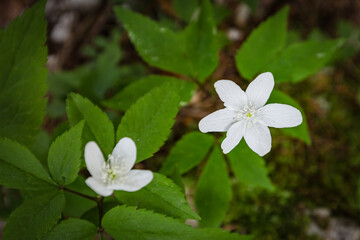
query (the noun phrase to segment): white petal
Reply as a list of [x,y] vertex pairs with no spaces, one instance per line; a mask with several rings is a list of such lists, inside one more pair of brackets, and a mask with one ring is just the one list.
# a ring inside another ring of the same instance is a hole
[[232,81],[228,80],[220,80],[216,82],[215,81],[214,87],[220,98],[224,103],[224,106],[233,110],[240,110],[244,108],[247,104],[247,97],[244,91],[236,84]]
[[105,161],[102,153],[99,147],[95,142],[92,141],[87,143],[85,147],[85,151],[84,155],[87,168],[91,175],[96,178],[101,178],[102,174],[101,168]]
[[235,122],[236,113],[229,109],[225,108],[216,111],[208,115],[202,119],[199,123],[199,127],[200,131],[204,133],[209,132],[223,132],[227,131],[231,124]]
[[282,128],[294,127],[299,125],[303,122],[302,116],[299,110],[289,105],[283,104],[268,104],[259,109],[258,111],[263,122],[269,127]]
[[110,196],[113,192],[113,190],[109,188],[102,182],[98,180],[93,177],[88,177],[85,182],[90,188],[98,194],[105,197]]
[[136,159],[136,147],[135,142],[131,139],[127,137],[123,137],[125,138],[120,139],[118,143],[116,145],[112,153],[112,156],[121,158],[122,160],[121,165],[122,163],[122,170],[123,168],[125,172],[131,171],[129,170],[134,166]]
[[121,183],[109,186],[115,190],[121,190],[130,192],[134,192],[139,190],[144,187],[151,182],[153,178],[153,174],[151,171],[147,170],[131,170],[121,181]]
[[231,125],[226,135],[226,137],[223,141],[221,145],[224,155],[225,154],[229,153],[230,151],[238,145],[244,134],[245,126],[245,121],[240,121]]
[[245,131],[244,138],[249,147],[260,156],[263,156],[268,153],[271,149],[271,136],[268,127],[260,123],[256,123],[248,126],[247,127]]
[[258,76],[251,82],[246,90],[246,92],[248,99],[249,103],[253,105],[257,108],[259,108],[265,105],[265,104],[269,98],[274,86],[274,79],[272,73],[268,72],[264,73],[263,73]]

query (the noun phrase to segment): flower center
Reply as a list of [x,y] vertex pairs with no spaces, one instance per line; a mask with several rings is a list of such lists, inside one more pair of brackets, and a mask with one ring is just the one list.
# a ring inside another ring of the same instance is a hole
[[252,105],[248,106],[246,106],[241,110],[237,112],[236,116],[236,120],[239,121],[245,121],[246,127],[247,128],[251,128],[256,122],[260,120],[258,115],[256,107]]
[[106,184],[113,184],[117,182],[121,181],[122,177],[126,174],[126,171],[125,166],[120,162],[123,162],[121,158],[110,155],[109,154],[108,161],[103,163],[102,169],[102,175],[101,180]]
[[256,119],[257,118],[256,109],[254,106],[245,106],[242,110],[238,111],[236,115],[237,120],[250,120],[252,121]]

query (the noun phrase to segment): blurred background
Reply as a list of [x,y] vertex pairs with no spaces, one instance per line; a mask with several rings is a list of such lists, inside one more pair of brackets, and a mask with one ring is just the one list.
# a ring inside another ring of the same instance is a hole
[[[312,144],[307,144],[279,134],[274,137],[272,152],[265,158],[270,177],[277,189],[273,192],[247,187],[235,183],[233,201],[223,228],[232,231],[254,234],[259,239],[304,239],[355,240],[360,239],[360,68],[360,0],[294,0],[290,1],[262,0],[214,0],[214,12],[219,31],[223,33],[225,44],[220,53],[219,65],[210,79],[230,79],[244,87],[248,84],[241,77],[236,69],[234,56],[250,32],[260,23],[286,5],[290,6],[288,44],[304,39],[320,40],[341,37],[345,39],[345,44],[330,64],[314,75],[296,84],[281,84],[280,88],[299,102],[306,114]],[[169,74],[144,63],[113,13],[113,5],[121,5],[148,16],[162,25],[175,31],[182,30],[198,5],[195,0],[60,0],[47,0],[46,12],[48,27],[48,54],[49,84],[47,114],[43,127],[32,150],[39,156],[45,159],[50,142],[67,128],[65,105],[66,94],[73,91],[81,93],[96,104],[108,107],[103,102],[132,82],[149,74]],[[173,142],[190,129],[195,130],[200,119],[221,106],[218,98],[210,96],[212,86],[209,82],[201,91],[197,91],[189,104],[181,109],[169,141]],[[0,0],[0,27],[4,28],[36,0]],[[21,195],[16,191],[0,188],[0,218],[4,219],[21,203]],[[187,175],[187,192],[191,202],[193,185],[201,171],[201,166]],[[120,121],[122,113],[106,108],[107,113],[115,123]],[[160,168],[159,160],[143,163],[155,171]],[[161,151],[165,154],[169,151],[166,146]],[[0,220],[0,228],[5,224]]]

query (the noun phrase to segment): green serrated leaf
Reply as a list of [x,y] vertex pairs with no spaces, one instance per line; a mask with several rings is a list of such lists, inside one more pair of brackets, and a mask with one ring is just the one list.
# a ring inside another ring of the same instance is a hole
[[268,101],[268,103],[278,103],[287,104],[292,106],[296,108],[301,112],[303,119],[303,120],[302,124],[296,127],[290,128],[281,128],[280,130],[289,135],[297,138],[303,141],[309,145],[311,144],[311,139],[309,133],[306,117],[304,111],[301,107],[296,101],[286,94],[278,90],[274,89]]
[[180,174],[183,174],[195,167],[199,162],[203,160],[211,147],[214,141],[214,139],[211,135],[198,132],[192,132],[183,136],[175,145],[171,150],[160,172],[166,175],[170,175],[176,167]]
[[186,45],[186,51],[192,66],[192,76],[202,82],[214,71],[218,64],[218,58],[219,46],[217,40],[217,31],[213,15],[213,8],[209,1],[210,0],[202,0],[199,16],[197,20],[190,23],[187,27],[184,32],[184,36]]
[[106,156],[112,152],[114,145],[115,136],[114,135],[114,127],[112,123],[104,112],[90,101],[80,95],[72,93],[73,94],[69,94],[67,101],[67,112],[70,124],[73,126],[80,122],[80,121],[85,120],[85,125],[83,131],[83,139],[85,144],[89,141],[95,141],[100,147],[103,152],[104,156]]
[[272,61],[283,47],[284,47],[286,39],[287,18],[289,10],[289,7],[284,7],[284,8],[261,24],[254,30],[246,40],[242,46],[238,51],[236,55],[236,65],[238,70],[243,77],[247,79],[251,79]]
[[138,240],[190,240],[206,240],[210,239],[215,240],[243,240],[246,239],[237,234],[230,234],[229,232],[218,229],[203,229],[201,230],[193,228],[176,220],[163,215],[144,210],[137,210],[133,207],[118,206],[109,211],[103,218],[102,224],[106,232],[116,239],[129,240],[137,239]]
[[176,78],[167,76],[157,75],[150,75],[135,82],[131,84],[126,87],[112,98],[108,100],[103,102],[103,105],[112,108],[122,111],[126,110],[139,98],[143,96],[154,88],[163,85],[161,84],[172,82],[170,83],[178,84],[177,92],[179,93],[180,99],[183,104],[189,102],[191,98],[196,87],[194,83],[182,81]]
[[14,211],[13,211],[8,220],[3,232],[4,233],[3,238],[6,240],[16,240],[41,239],[48,232],[51,230],[51,229],[57,222],[61,216],[61,212],[63,208],[64,204],[64,197],[63,192],[56,192],[48,193],[35,198],[31,200],[27,201]]
[[39,161],[27,148],[16,142],[9,139],[4,138],[0,138],[0,184],[10,188],[22,189],[27,190],[36,190],[43,189],[43,190],[55,187],[55,184],[50,177]]
[[18,17],[10,23],[6,29],[0,29],[0,117],[0,136],[4,136],[17,141],[30,147],[39,130],[45,114],[46,98],[44,98],[47,88],[46,82],[47,74],[47,69],[44,67],[47,60],[47,49],[45,45],[46,40],[45,1],[38,1],[40,2],[24,12],[22,16]]
[[192,211],[186,200],[184,195],[181,190],[173,181],[158,173],[154,173],[154,178],[150,184],[138,191],[134,192],[119,191],[115,191],[115,195],[118,200],[129,206],[135,206],[146,209],[155,211],[172,217],[184,219],[201,219],[196,213]]
[[242,139],[239,145],[231,151],[228,155],[231,165],[233,171],[237,179],[242,183],[255,187],[261,187],[267,189],[271,191],[275,189],[268,176],[267,171],[265,164],[264,159],[250,149],[246,144],[244,139]]
[[165,84],[155,88],[138,100],[135,104],[131,106],[122,119],[116,133],[116,137],[117,141],[124,137],[130,137],[136,144],[138,157],[137,158],[137,163],[152,156],[164,143],[171,131],[171,128],[173,124],[179,108],[179,97],[177,93],[177,85],[171,84]]
[[76,125],[68,131],[64,133],[53,142],[50,148],[48,158],[48,164],[50,172],[54,180],[60,185],[67,185],[73,182],[76,178],[78,174],[80,167],[82,151],[82,143],[81,139],[84,122],[83,120]]
[[201,216],[201,220],[199,223],[199,227],[219,227],[226,214],[227,210],[228,210],[231,198],[231,187],[228,175],[226,162],[221,151],[219,147],[215,147],[212,152],[200,178],[198,182],[196,190],[195,199],[196,208]]
[[138,52],[145,61],[151,65],[168,71],[187,75],[191,75],[191,67],[188,59],[184,52],[184,45],[176,34],[167,28],[161,27],[154,21],[137,13],[125,9],[120,7],[115,7],[115,12],[117,16],[123,24],[128,33],[131,40],[134,44]]
[[45,240],[93,240],[96,235],[97,233],[98,235],[98,230],[96,226],[89,222],[84,220],[78,219],[69,219],[64,221],[63,221],[58,225],[49,233],[42,239]]
[[270,65],[264,68],[264,71],[269,71],[273,73],[276,82],[298,82],[315,73],[325,65],[332,57],[335,52],[341,47],[343,43],[343,39],[338,39],[336,40],[308,41],[293,44],[284,50],[277,59],[273,61]]

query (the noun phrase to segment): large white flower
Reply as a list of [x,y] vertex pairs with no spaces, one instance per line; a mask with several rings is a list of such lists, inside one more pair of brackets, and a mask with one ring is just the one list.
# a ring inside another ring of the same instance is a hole
[[86,179],[86,184],[98,194],[105,197],[111,195],[114,190],[122,190],[130,192],[137,191],[151,182],[153,178],[153,173],[148,170],[131,170],[136,160],[136,145],[132,139],[125,137],[118,142],[113,151],[108,157],[108,161],[105,160],[101,151],[97,144],[94,142],[88,142],[85,147],[85,160],[88,170],[92,176]]
[[248,145],[253,151],[262,156],[268,153],[271,148],[271,135],[268,127],[285,128],[299,126],[302,122],[302,116],[299,110],[289,105],[283,104],[265,104],[269,98],[274,86],[274,79],[272,73],[268,72],[259,75],[256,79],[251,82],[245,92],[236,84],[229,80],[219,80],[214,84],[216,91],[221,99],[224,103],[225,108],[214,112],[203,118],[199,123],[199,128],[201,132],[223,132],[227,131],[226,137],[220,146],[226,155],[240,142],[243,136]]

